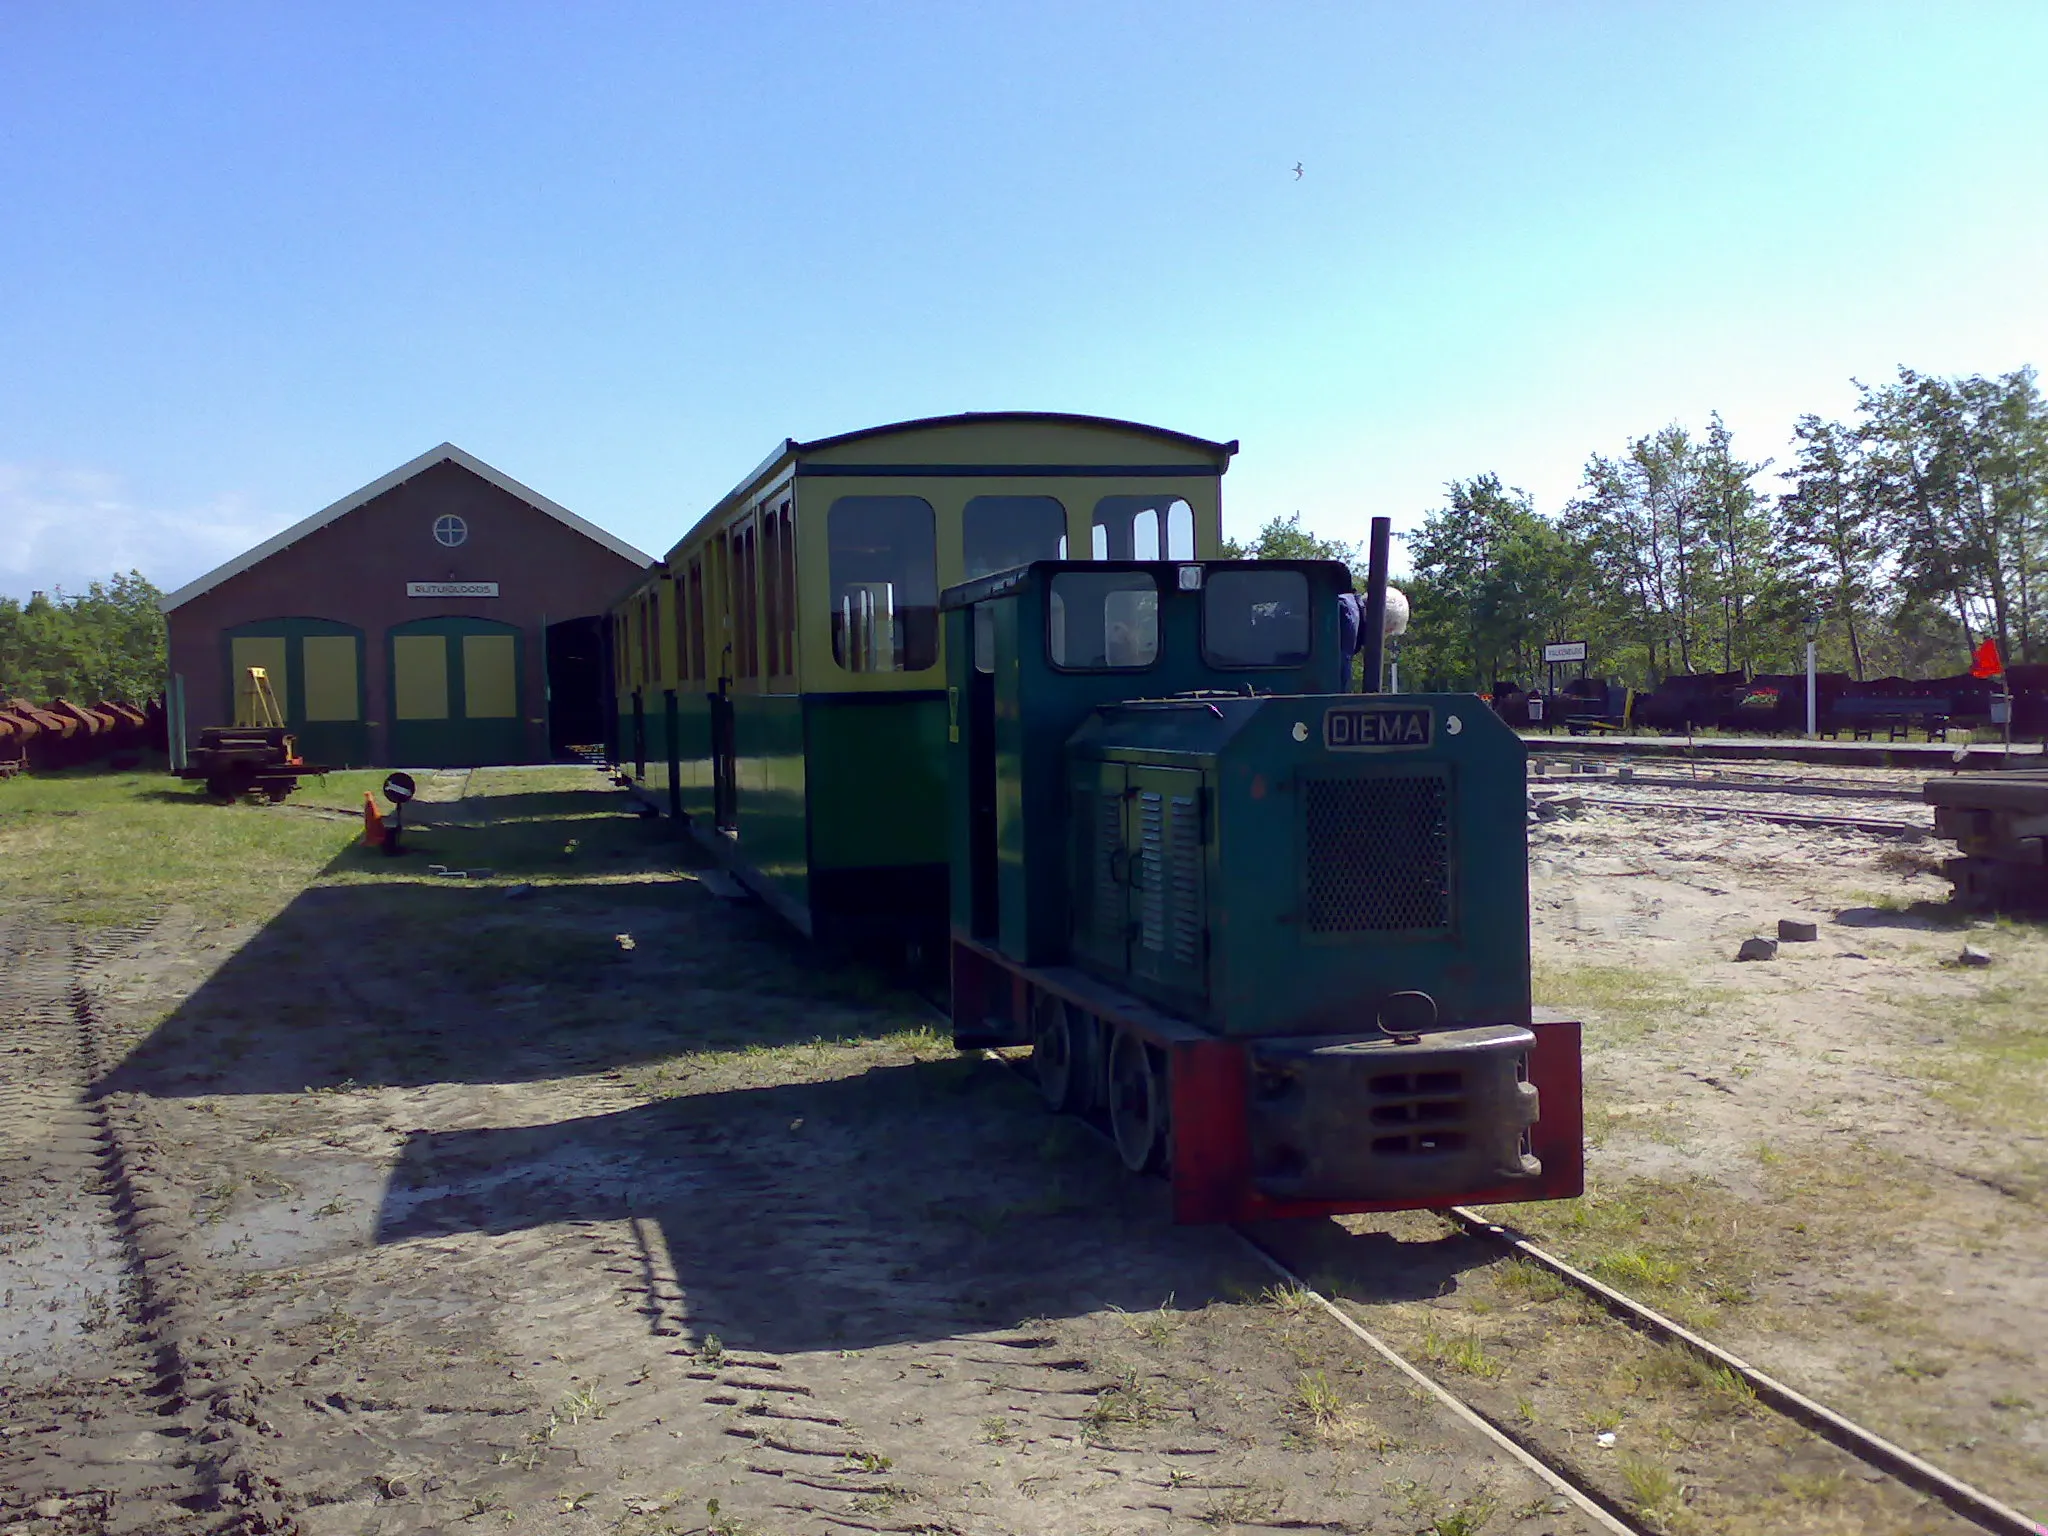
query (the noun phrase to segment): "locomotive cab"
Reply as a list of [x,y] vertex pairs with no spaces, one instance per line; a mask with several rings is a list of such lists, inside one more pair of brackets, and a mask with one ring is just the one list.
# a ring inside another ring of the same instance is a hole
[[947,628],[953,1017],[959,1045],[1031,1044],[1040,1088],[1052,1108],[1104,1116],[1127,1165],[1168,1170],[1180,1220],[1233,1219],[1571,1196],[1581,1189],[1578,1025],[1535,1018],[1530,1005],[1524,750],[1519,740],[1471,695],[1351,695],[1338,606],[1350,573],[1336,562],[1089,562],[1041,562],[949,590],[940,600]]

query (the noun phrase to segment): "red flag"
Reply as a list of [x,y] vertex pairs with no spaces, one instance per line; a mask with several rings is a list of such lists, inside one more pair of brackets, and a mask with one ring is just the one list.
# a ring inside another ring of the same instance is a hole
[[2003,667],[1995,640],[1988,638],[1976,649],[1970,675],[1983,680],[2003,674]]

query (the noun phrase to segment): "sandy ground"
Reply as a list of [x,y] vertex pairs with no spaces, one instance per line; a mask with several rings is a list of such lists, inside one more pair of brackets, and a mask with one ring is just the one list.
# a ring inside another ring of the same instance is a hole
[[[1172,1227],[1158,1186],[1125,1178],[1087,1135],[1048,1120],[1013,1073],[953,1054],[903,996],[826,969],[757,911],[725,907],[694,882],[685,853],[602,794],[491,793],[483,776],[428,787],[416,858],[494,866],[492,881],[436,881],[415,863],[374,883],[316,885],[260,930],[208,929],[181,912],[67,958],[65,936],[15,919],[6,985],[14,1168],[0,1201],[11,1281],[40,1308],[0,1348],[0,1531],[140,1531],[1085,1532],[1231,1530],[1578,1532],[1543,1486],[1285,1295],[1227,1233]],[[80,998],[104,1059],[81,1054]]]
[[[1125,1179],[1087,1135],[1049,1120],[1001,1067],[954,1059],[913,1003],[871,978],[829,970],[756,911],[722,905],[696,883],[689,855],[589,781],[573,795],[482,773],[428,783],[415,864],[310,889],[260,930],[206,927],[182,911],[87,945],[20,913],[0,915],[7,1068],[1,1091],[0,1532],[93,1531],[1099,1532],[1259,1529],[1527,1534],[1579,1530],[1541,1489],[1282,1293],[1226,1234],[1170,1226],[1157,1187]],[[1927,866],[1941,846],[1716,818],[1584,808],[1531,828],[1539,998],[1588,1020],[1591,1199],[1516,1212],[1539,1235],[1701,1323],[1726,1344],[2009,1499],[2038,1506],[2048,1483],[2048,1246],[2037,1040],[2048,948],[2034,929],[1955,918]],[[1488,1389],[1593,1457],[1568,1300],[1511,1294],[1489,1257],[1420,1216],[1328,1227],[1313,1259],[1363,1313],[1451,1305],[1472,1339],[1539,1364]],[[1861,1514],[1819,1470],[1745,1529],[1850,1532],[1943,1528]],[[1817,921],[1821,939],[1738,964],[1736,946],[1785,917]],[[1648,1365],[1619,1387],[1622,1453],[1647,1434]],[[1701,1398],[1736,1459],[1778,1431]],[[1455,1375],[1457,1354],[1422,1320],[1411,1343]],[[434,880],[427,860],[494,867],[491,881]],[[1678,1533],[1699,1507],[1681,1486],[1659,1523]],[[1986,969],[1952,965],[1965,940],[1994,954]]]
[[[1590,1171],[1597,1193],[1637,1199],[1650,1243],[1687,1208],[1735,1231],[1721,1254],[1739,1291],[1713,1313],[1717,1339],[2023,1508],[2048,1506],[2048,1122],[2040,1110],[2048,1052],[2048,938],[2039,927],[1952,913],[1937,866],[1949,845],[1715,818],[1583,808],[1532,828],[1532,900],[1540,997],[1588,1018]],[[1744,938],[1775,933],[1778,918],[1814,921],[1818,941],[1782,944],[1772,962],[1736,962]],[[1864,785],[1917,786],[1920,775],[1834,775]],[[1924,820],[1919,806],[1872,801],[1871,813]],[[1957,964],[1965,943],[1992,957],[1984,967]],[[1827,800],[1801,806],[1821,812],[1865,803]],[[1597,793],[1653,795],[1606,782]],[[1549,1226],[1569,1246],[1569,1223]]]

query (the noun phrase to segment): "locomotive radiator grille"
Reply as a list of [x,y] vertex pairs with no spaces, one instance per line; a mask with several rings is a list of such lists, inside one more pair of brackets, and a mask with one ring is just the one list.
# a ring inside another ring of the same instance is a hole
[[1173,852],[1173,873],[1170,892],[1172,949],[1175,959],[1187,966],[1197,965],[1202,961],[1203,925],[1201,881],[1202,869],[1202,829],[1199,802],[1192,797],[1176,796],[1171,801],[1171,840]]
[[1304,829],[1304,924],[1310,933],[1441,931],[1451,926],[1449,780],[1435,773],[1341,778],[1309,778],[1302,781]]
[[1143,947],[1156,953],[1170,953],[1181,965],[1194,966],[1202,960],[1202,913],[1201,909],[1202,833],[1199,803],[1195,797],[1145,790],[1138,795],[1138,938]]
[[1166,912],[1166,856],[1164,826],[1164,797],[1156,791],[1144,791],[1138,795],[1138,822],[1140,942],[1148,949],[1157,952],[1165,948]]

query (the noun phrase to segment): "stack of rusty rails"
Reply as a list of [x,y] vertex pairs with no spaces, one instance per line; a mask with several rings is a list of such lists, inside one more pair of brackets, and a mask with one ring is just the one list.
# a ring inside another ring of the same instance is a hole
[[20,722],[4,710],[0,710],[0,779],[9,778],[22,771],[26,764],[26,747],[27,735],[23,728],[26,722]]
[[74,767],[104,757],[117,767],[139,765],[141,753],[157,735],[152,713],[156,706],[140,707],[125,702],[103,701],[85,707],[61,698],[44,705],[13,697],[0,703],[0,778],[24,771],[44,771]]
[[1945,861],[1945,873],[1954,886],[1954,899],[1960,906],[2004,910],[2048,910],[2048,768],[1960,774],[1925,783],[1924,800],[1935,807],[1935,835],[1956,842],[1960,856]]

